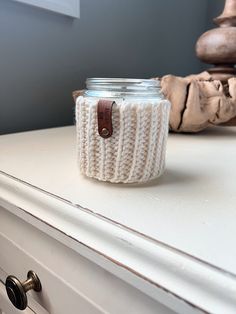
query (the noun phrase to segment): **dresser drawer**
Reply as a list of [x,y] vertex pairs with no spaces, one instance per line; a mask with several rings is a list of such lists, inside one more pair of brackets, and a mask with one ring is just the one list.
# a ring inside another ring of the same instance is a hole
[[[0,207],[0,267],[4,269],[5,273],[15,275],[20,280],[24,281],[29,270],[35,271],[40,279],[42,284],[42,292],[38,293],[32,291],[28,292],[29,296],[29,307],[37,313],[44,314],[48,313],[53,314],[79,314],[112,313],[116,314],[124,313],[147,314],[155,313],[164,314],[173,314],[174,312],[113,275],[94,263],[88,260],[76,252],[6,210]],[[0,278],[3,282],[6,278]]]
[[[1,228],[0,237],[0,266],[4,271],[0,272],[1,281],[5,282],[6,276],[10,274],[16,276],[22,283],[25,279],[29,270],[35,271],[41,281],[42,291],[40,292],[28,291],[28,306],[38,314],[86,313],[93,314],[104,313],[96,305],[72,286],[61,276],[60,267],[64,261],[58,260],[58,256],[54,254],[56,243],[46,243],[46,239],[43,239],[43,233],[38,233],[36,229],[25,223],[20,219],[1,208],[0,211]],[[70,265],[65,265],[65,267],[70,267]],[[60,255],[61,259],[63,254]],[[14,309],[13,305],[10,306]]]
[[[102,312],[94,305],[77,291],[63,280],[59,274],[54,273],[53,269],[46,268],[48,266],[42,264],[32,256],[24,251],[12,241],[4,236],[0,232],[0,245],[1,249],[0,256],[0,264],[5,273],[15,275],[22,283],[25,279],[29,270],[34,270],[40,279],[42,286],[42,292],[28,291],[28,303],[30,308],[41,314],[52,313],[66,313],[70,309],[76,309],[82,313],[87,313],[96,314]],[[76,313],[76,311],[70,311],[70,313]],[[1,278],[2,281],[5,281],[5,278]],[[39,252],[40,255],[42,252]]]

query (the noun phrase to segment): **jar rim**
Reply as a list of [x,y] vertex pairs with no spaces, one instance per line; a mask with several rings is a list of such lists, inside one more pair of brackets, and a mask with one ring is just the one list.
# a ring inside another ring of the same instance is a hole
[[162,97],[161,90],[160,81],[156,79],[145,79],[123,78],[88,78],[86,81],[86,89],[83,95],[94,97],[142,97],[140,98],[147,97]]
[[86,85],[88,89],[90,85],[97,84],[119,84],[136,85],[141,85],[152,86],[157,88],[160,87],[160,81],[156,79],[147,79],[129,78],[105,78],[96,77],[92,78],[87,78],[86,81]]

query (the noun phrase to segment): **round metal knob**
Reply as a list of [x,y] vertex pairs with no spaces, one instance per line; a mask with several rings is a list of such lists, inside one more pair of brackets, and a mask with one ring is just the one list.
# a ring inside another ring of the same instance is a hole
[[6,279],[6,283],[5,283],[7,294],[9,298],[12,303],[17,309],[22,310],[26,309],[28,302],[26,292],[30,290],[33,290],[39,292],[43,289],[42,288],[40,281],[38,277],[34,271],[29,271],[27,275],[27,279],[26,281],[22,283],[14,276],[8,276]]

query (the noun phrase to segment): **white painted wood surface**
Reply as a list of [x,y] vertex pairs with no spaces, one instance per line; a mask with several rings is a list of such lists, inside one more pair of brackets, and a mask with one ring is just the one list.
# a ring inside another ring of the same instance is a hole
[[171,134],[168,142],[167,153],[167,169],[162,178],[147,185],[140,186],[104,183],[81,176],[77,169],[75,149],[75,127],[67,127],[12,135],[0,136],[0,170],[3,171],[52,193],[82,207],[86,208],[146,235],[175,247],[219,267],[236,274],[236,248],[235,244],[236,212],[236,128],[216,128],[197,135],[183,135]]
[[[182,266],[188,264],[189,259],[175,252],[170,253],[168,248],[163,248],[154,242],[151,248],[154,252],[149,252],[151,241],[147,238],[123,228],[80,208],[76,208],[68,203],[31,187],[9,177],[0,175],[0,194],[5,197],[0,198],[0,205],[7,210],[65,245],[124,281],[140,290],[158,302],[181,314],[198,313],[197,309],[207,299],[203,288],[209,288],[208,298],[204,308],[211,306],[220,310],[226,306],[234,307],[234,282],[231,278],[219,277],[214,278],[217,285],[217,290],[221,290],[222,280],[228,280],[223,284],[227,287],[216,305],[215,286],[209,284],[208,275],[209,267],[203,269],[201,273],[202,282],[199,286],[199,277],[195,277],[198,269],[198,263],[191,263],[186,277],[186,268]],[[5,219],[1,213],[1,219],[3,223],[2,229],[6,232],[3,226],[10,227],[13,223],[4,223]],[[192,278],[189,283],[189,276]],[[210,275],[214,277],[214,273]]]
[[79,18],[80,14],[80,0],[13,0],[15,1],[45,9],[55,12],[70,16],[72,17]]
[[235,137],[236,133],[235,128],[216,128],[200,135],[171,135],[168,145],[167,156],[167,171],[161,179],[144,186],[108,184],[85,178],[79,175],[76,164],[74,127],[54,129],[0,137],[0,170],[0,204],[11,212],[55,238],[155,299],[179,313],[192,313],[196,311],[193,306],[211,313],[235,313],[236,305],[236,270],[234,237],[235,233],[236,203],[235,183],[236,167],[234,162],[236,155]]
[[[32,310],[38,314],[74,314],[81,313],[85,314],[108,313],[118,314],[122,313],[149,314],[155,314],[158,310],[158,314],[174,314],[173,312],[146,295],[116,277],[74,251],[35,228],[27,222],[22,221],[22,220],[0,207],[0,264],[8,274],[13,274],[23,281],[29,269],[33,269],[39,277],[43,288],[41,293],[28,292],[29,306]],[[0,271],[0,280],[5,281],[6,275]]]
[[[42,283],[43,288],[41,293],[28,292],[29,306],[38,314],[65,314],[70,307],[70,314],[83,313],[100,314],[104,312],[95,305],[92,300],[90,300],[71,287],[61,278],[60,273],[55,273],[56,266],[50,270],[47,266],[47,264],[43,265],[41,264],[30,255],[23,251],[21,247],[16,245],[11,241],[0,233],[0,245],[2,252],[0,256],[1,266],[8,274],[13,274],[18,277],[21,281],[25,281],[27,272],[32,269],[37,273]],[[40,304],[50,311],[35,311],[35,302],[33,302],[33,298],[37,299]],[[43,254],[43,249],[37,252],[40,260],[40,254]],[[56,265],[56,260],[53,261]]]

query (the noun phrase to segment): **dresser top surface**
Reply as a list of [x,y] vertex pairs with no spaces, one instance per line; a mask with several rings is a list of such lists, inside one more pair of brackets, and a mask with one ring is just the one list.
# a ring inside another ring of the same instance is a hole
[[236,231],[236,128],[230,127],[212,128],[202,133],[193,135],[171,134],[168,140],[166,170],[163,176],[155,181],[141,185],[131,185],[106,183],[84,177],[79,172],[76,159],[76,140],[75,127],[65,127],[0,136],[0,170],[24,181],[109,219],[156,240],[160,241],[223,269],[236,274],[236,247],[235,243]]

